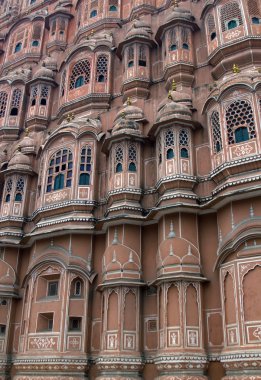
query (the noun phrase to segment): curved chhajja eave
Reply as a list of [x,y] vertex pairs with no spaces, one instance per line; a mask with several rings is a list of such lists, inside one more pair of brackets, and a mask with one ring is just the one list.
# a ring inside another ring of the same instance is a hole
[[222,240],[219,246],[217,253],[218,257],[215,263],[214,270],[217,270],[225,261],[229,256],[237,251],[240,246],[250,239],[254,239],[261,238],[260,223],[260,218],[253,218],[245,220],[233,229],[233,231],[226,235]]

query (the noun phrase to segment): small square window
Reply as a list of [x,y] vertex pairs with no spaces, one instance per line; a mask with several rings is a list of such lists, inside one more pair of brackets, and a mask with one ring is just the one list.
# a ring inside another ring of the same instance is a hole
[[58,294],[58,281],[51,281],[53,282],[49,282],[48,285],[48,294],[49,298],[51,296],[57,296]]
[[81,322],[82,318],[76,317],[70,317],[69,320],[69,331],[81,331]]

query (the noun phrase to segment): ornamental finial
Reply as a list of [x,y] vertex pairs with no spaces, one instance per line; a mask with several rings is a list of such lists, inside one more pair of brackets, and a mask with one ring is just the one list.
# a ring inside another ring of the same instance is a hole
[[73,121],[75,117],[74,113],[69,113],[66,118],[66,119],[68,123],[72,121],[72,119]]
[[118,237],[118,231],[116,226],[114,232],[114,237],[112,243],[112,245],[116,245],[119,244]]
[[177,85],[175,79],[173,79],[172,82],[172,91],[176,91],[177,89]]
[[233,69],[232,70],[234,74],[239,74],[240,73],[240,69],[238,65],[237,64],[233,64]]
[[173,238],[177,235],[175,235],[173,222],[171,219],[170,225],[170,229],[169,233],[168,238]]
[[130,106],[132,104],[131,101],[130,97],[128,97],[127,100],[127,106]]

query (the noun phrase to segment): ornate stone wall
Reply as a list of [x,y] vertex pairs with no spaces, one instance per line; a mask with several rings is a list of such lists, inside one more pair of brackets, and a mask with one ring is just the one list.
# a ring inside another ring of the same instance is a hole
[[260,296],[261,260],[261,203],[260,198],[261,164],[261,6],[257,0],[22,0],[0,0],[0,336],[0,380],[84,380],[256,380],[261,379],[261,300]]

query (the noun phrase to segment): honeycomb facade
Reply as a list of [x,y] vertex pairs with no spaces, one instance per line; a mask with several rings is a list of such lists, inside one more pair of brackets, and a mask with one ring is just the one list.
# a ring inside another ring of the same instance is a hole
[[43,0],[0,0],[0,368],[0,380],[206,380],[261,380],[261,205],[260,194],[261,172],[261,5],[259,0]]

